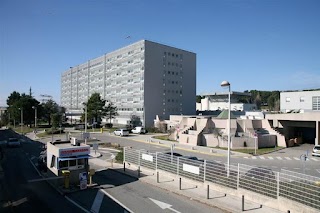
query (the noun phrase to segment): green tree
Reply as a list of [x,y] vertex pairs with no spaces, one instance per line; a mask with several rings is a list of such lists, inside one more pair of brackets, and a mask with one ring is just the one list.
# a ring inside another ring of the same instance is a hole
[[87,119],[89,123],[98,122],[98,123],[101,122],[102,118],[103,117],[107,115],[107,107],[105,106],[106,102],[106,100],[102,99],[99,93],[93,93],[90,97],[86,103],[84,103],[85,108],[82,110],[84,110],[84,114],[82,116],[82,120],[84,120],[85,112],[87,106]]
[[141,126],[142,124],[140,117],[136,115],[131,115],[130,122],[130,124],[133,126],[131,127]]
[[197,95],[196,98],[196,103],[201,103],[201,99],[205,98],[203,97],[205,96]]
[[50,99],[49,100],[43,103],[42,104],[42,109],[43,110],[39,111],[42,116],[43,119],[48,122],[49,125],[51,125],[52,121],[52,115],[59,112],[59,108],[58,104],[54,101]]
[[107,116],[109,120],[109,124],[110,123],[112,122],[110,121],[118,115],[117,108],[112,102],[108,102],[108,105],[106,109],[107,113]]

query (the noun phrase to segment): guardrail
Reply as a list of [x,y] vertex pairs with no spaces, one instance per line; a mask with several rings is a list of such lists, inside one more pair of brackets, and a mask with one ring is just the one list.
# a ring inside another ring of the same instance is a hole
[[245,189],[272,198],[277,199],[281,197],[295,201],[311,207],[320,210],[320,178],[315,177],[302,174],[285,170],[281,170],[281,172],[276,172],[266,168],[254,167],[242,164],[238,164],[238,166],[230,165],[230,172],[229,177],[227,177],[226,164],[215,161],[189,159],[188,157],[180,156],[176,156],[160,152],[152,153],[145,150],[138,150],[125,147],[124,150],[124,162],[137,165],[139,169],[137,170],[140,174],[140,166],[159,171],[159,170],[167,172],[199,182],[209,182],[233,189]]

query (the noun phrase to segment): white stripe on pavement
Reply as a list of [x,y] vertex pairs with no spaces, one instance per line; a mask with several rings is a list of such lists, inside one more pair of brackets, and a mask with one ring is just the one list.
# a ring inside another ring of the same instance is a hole
[[291,157],[285,157],[285,159],[289,160],[293,160],[289,158]]
[[260,159],[265,159],[265,157],[261,156],[260,155]]
[[301,160],[299,158],[295,157],[293,157],[293,159],[297,160]]
[[81,206],[77,203],[67,196],[65,196],[66,199],[73,204],[82,210],[84,212],[89,213],[91,212],[87,210]]
[[115,198],[110,194],[106,191],[102,189],[100,189],[103,193],[117,203],[123,208],[124,208],[124,211],[127,211],[129,213],[133,213],[133,211],[131,210],[123,204],[118,200]]
[[243,158],[248,159],[250,158],[246,156]]
[[253,156],[252,155],[252,159],[257,159],[257,157]]
[[97,193],[93,203],[90,211],[92,212],[99,213],[102,202],[104,197],[104,193],[99,190]]
[[273,157],[267,157],[271,160],[273,160]]
[[280,157],[275,157],[279,160],[282,160],[282,158]]

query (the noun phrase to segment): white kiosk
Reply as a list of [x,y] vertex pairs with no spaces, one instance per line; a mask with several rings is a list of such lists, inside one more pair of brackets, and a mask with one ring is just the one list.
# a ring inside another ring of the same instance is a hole
[[79,173],[88,173],[89,169],[88,159],[90,152],[90,146],[84,144],[78,143],[76,138],[71,138],[71,141],[56,141],[47,143],[47,165],[49,176],[63,176],[62,171],[67,170],[71,172],[69,176],[71,184],[79,184]]

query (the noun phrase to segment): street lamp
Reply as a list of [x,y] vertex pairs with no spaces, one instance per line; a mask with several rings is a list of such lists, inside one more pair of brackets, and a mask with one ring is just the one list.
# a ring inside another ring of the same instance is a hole
[[23,108],[22,107],[18,109],[22,112],[20,113],[21,115],[21,134],[23,134],[22,130],[23,132],[22,127],[23,129]]
[[36,132],[37,124],[37,107],[36,106],[32,106],[32,107],[35,111],[35,130]]
[[224,81],[221,83],[221,87],[228,87],[228,118],[228,127],[227,125],[228,131],[228,149],[227,166],[227,177],[229,177],[230,171],[230,145],[231,139],[230,135],[231,127],[231,87],[229,82],[228,81]]

